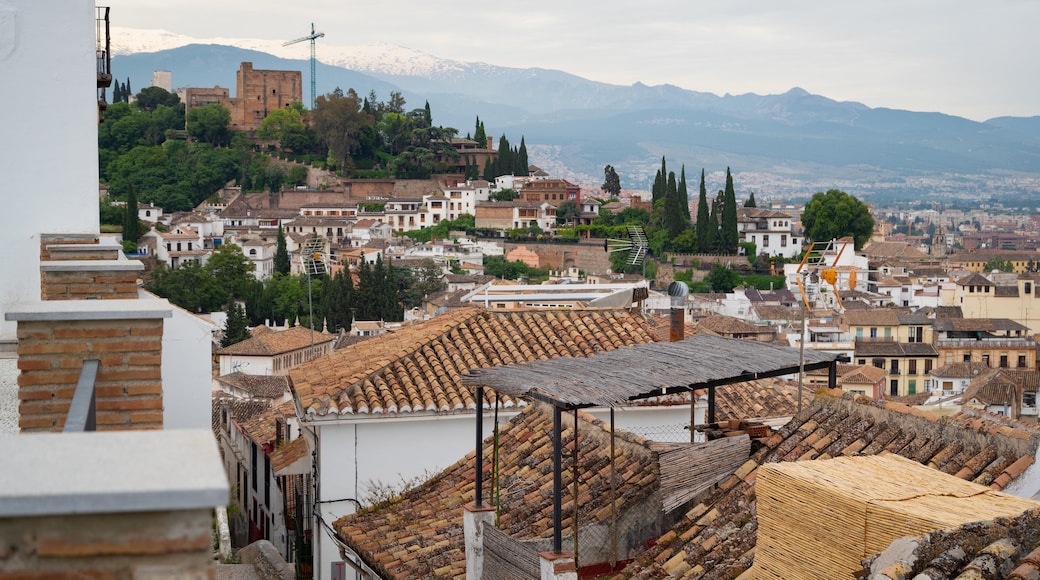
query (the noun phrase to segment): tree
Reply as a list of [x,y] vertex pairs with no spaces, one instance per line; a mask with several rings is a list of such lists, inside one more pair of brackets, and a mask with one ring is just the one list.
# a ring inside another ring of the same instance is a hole
[[556,215],[557,223],[573,226],[582,213],[575,200],[571,199],[567,199],[560,203],[557,207]]
[[677,190],[678,198],[678,208],[684,227],[687,228],[691,226],[691,218],[689,210],[689,198],[687,184],[685,174],[685,165],[681,165],[681,172]]
[[875,223],[868,207],[857,198],[837,189],[831,189],[826,192],[817,192],[806,205],[802,217],[802,222],[806,238],[813,241],[822,242],[847,236],[853,237],[856,250],[860,250],[872,235]]
[[311,122],[315,133],[328,150],[329,160],[341,168],[345,166],[347,158],[359,148],[362,130],[375,124],[374,116],[362,110],[361,101],[355,91],[351,88],[345,95],[338,87],[334,92],[315,98],[315,107],[311,114]]
[[524,136],[522,135],[521,141],[518,152],[515,175],[520,176],[529,176],[529,167],[530,165]]
[[727,167],[726,184],[724,194],[720,230],[720,250],[727,254],[736,254],[738,250],[738,242],[739,238],[736,208],[736,201],[734,187],[730,168]]
[[140,223],[138,217],[138,204],[136,190],[131,184],[128,192],[123,221],[123,238],[124,242],[132,243],[135,247],[140,237]]
[[504,188],[490,194],[488,198],[492,201],[512,201],[520,197],[518,192],[512,189]]
[[698,251],[701,253],[708,253],[714,250],[714,234],[710,227],[710,212],[706,196],[705,174],[703,168],[702,170],[698,202],[696,229],[698,244]]
[[286,240],[284,234],[281,224],[279,223],[276,241],[276,249],[273,262],[274,270],[275,274],[289,275],[291,266],[287,250]]
[[478,148],[486,147],[487,139],[484,124],[480,120],[478,115],[476,121],[474,135],[473,139],[477,144]]
[[992,258],[985,263],[983,267],[984,271],[988,273],[996,270],[1002,272],[1014,272],[1014,264],[1009,260],[997,258]]
[[716,262],[713,266],[710,273],[705,280],[714,292],[725,293],[731,292],[735,288],[741,283],[740,275],[723,264]]
[[273,110],[264,118],[257,132],[257,137],[262,140],[269,141],[277,141],[280,147],[288,147],[287,142],[298,145],[300,141],[299,137],[303,136],[306,129],[299,111],[291,107],[286,107]]
[[186,121],[188,134],[199,141],[216,146],[226,146],[230,144],[231,133],[229,128],[230,122],[230,111],[221,105],[216,103],[191,108],[186,115]]
[[601,186],[604,192],[608,194],[613,198],[619,196],[621,189],[620,179],[614,167],[608,164],[604,169],[604,182]]
[[171,93],[160,87],[151,86],[141,90],[135,97],[135,105],[140,109],[149,112],[154,111],[160,104],[172,108],[180,105],[180,100],[177,94]]
[[252,273],[255,265],[243,254],[241,249],[238,245],[231,243],[225,243],[220,246],[210,257],[206,264],[205,268],[224,289],[229,299],[244,298],[247,285],[253,280]]
[[753,191],[751,192],[748,199],[745,201],[744,206],[746,208],[753,208],[757,207]]
[[241,304],[236,302],[231,305],[226,312],[227,316],[225,323],[224,335],[221,341],[221,347],[227,347],[250,338],[251,334],[249,328],[248,320],[244,309]]

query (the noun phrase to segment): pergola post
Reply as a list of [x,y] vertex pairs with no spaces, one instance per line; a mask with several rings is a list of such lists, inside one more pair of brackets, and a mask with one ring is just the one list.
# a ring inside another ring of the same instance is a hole
[[475,479],[475,506],[479,508],[483,507],[482,473],[483,461],[482,436],[483,426],[483,387],[478,385],[475,390],[477,410],[476,416]]
[[553,405],[553,470],[554,474],[553,485],[553,551],[559,554],[562,550],[562,497],[562,409],[557,405]]
[[706,422],[710,424],[716,422],[716,415],[715,392],[716,386],[712,385],[708,387],[708,405]]
[[837,388],[837,382],[836,384],[837,374],[837,367],[838,361],[834,360],[828,367],[828,388],[833,389]]

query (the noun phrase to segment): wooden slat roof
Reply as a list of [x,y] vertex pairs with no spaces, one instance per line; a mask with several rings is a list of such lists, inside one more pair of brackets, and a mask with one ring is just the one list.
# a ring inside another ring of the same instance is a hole
[[[799,349],[709,335],[697,335],[678,342],[641,344],[600,353],[586,358],[560,358],[482,369],[472,369],[461,379],[464,385],[490,387],[500,393],[515,397],[530,397],[570,407],[599,406],[615,406],[639,399],[698,388],[796,372],[799,367]],[[824,367],[839,359],[839,354],[813,351],[805,351],[804,358],[806,370]]]

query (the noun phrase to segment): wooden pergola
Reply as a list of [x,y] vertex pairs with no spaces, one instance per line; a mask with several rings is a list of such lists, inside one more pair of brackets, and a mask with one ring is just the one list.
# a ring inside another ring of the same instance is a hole
[[[802,352],[798,349],[759,342],[702,334],[676,342],[645,344],[625,347],[583,358],[559,358],[481,369],[471,369],[461,382],[476,389],[476,400],[482,403],[486,387],[515,398],[529,398],[550,404],[553,408],[554,527],[553,550],[561,552],[562,438],[562,412],[592,407],[617,407],[639,400],[706,389],[708,393],[708,423],[715,422],[715,388],[730,384],[827,368],[829,388],[835,388],[837,363],[847,360],[843,355],[812,350]],[[483,456],[483,412],[476,414],[476,458],[475,505],[483,508],[482,472]]]

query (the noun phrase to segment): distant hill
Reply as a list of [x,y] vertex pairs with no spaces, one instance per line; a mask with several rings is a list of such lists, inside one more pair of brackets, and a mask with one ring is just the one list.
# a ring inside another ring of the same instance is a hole
[[[645,188],[664,154],[675,168],[685,163],[689,180],[703,167],[712,173],[733,166],[735,173],[758,174],[758,192],[768,183],[795,183],[784,187],[809,193],[835,183],[852,193],[873,194],[883,190],[898,196],[919,191],[920,185],[909,185],[918,178],[1025,175],[1040,177],[1040,117],[1020,118],[1002,117],[981,123],[950,115],[867,107],[857,102],[839,102],[795,88],[781,95],[716,95],[669,86],[622,86],[590,81],[565,72],[542,69],[520,69],[445,60],[449,65],[402,72],[400,67],[387,72],[369,64],[364,73],[319,63],[317,74],[319,94],[352,87],[363,95],[374,89],[381,99],[399,89],[412,109],[429,100],[436,124],[455,127],[464,135],[472,130],[477,115],[493,137],[505,134],[517,145],[522,134],[533,151],[532,162],[567,167],[574,176],[601,181],[603,165],[612,164],[618,169],[625,187]],[[242,61],[251,61],[256,68],[303,70],[305,95],[309,97],[309,62],[283,59],[261,52],[220,45],[192,45],[156,52],[114,57],[112,68],[116,79],[130,78],[135,92],[148,84],[154,70],[171,70],[175,86],[226,86],[234,90],[235,72]]]

